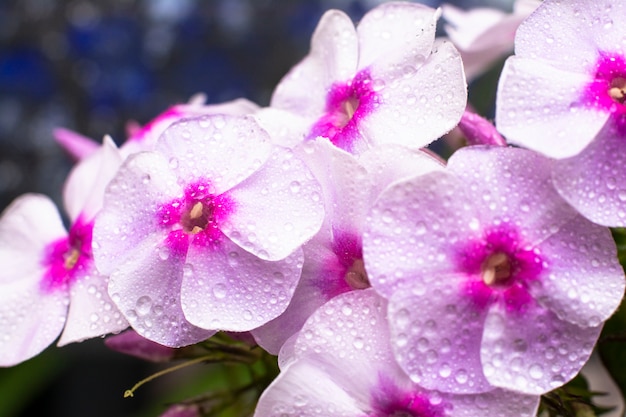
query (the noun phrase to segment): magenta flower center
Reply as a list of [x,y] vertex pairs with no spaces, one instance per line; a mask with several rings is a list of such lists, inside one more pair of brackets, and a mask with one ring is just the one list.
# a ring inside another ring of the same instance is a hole
[[374,91],[372,80],[368,70],[362,70],[351,80],[346,83],[334,83],[327,95],[325,113],[312,127],[309,139],[321,136],[328,138],[334,145],[349,152],[353,151],[355,143],[360,137],[359,124],[380,102],[380,95]]
[[622,131],[626,132],[626,59],[622,54],[602,52],[596,62],[593,80],[586,86],[583,99],[586,104],[592,106],[609,113],[618,126]]
[[217,245],[223,237],[219,227],[234,209],[235,205],[232,199],[226,194],[217,195],[212,192],[212,188],[209,181],[201,180],[190,184],[186,187],[183,198],[173,200],[157,209],[158,223],[163,227],[170,228],[165,244],[175,253],[181,255],[187,254],[189,244],[209,247]]
[[528,289],[530,282],[539,279],[543,262],[539,255],[531,248],[523,244],[516,229],[508,226],[499,226],[485,231],[483,237],[466,243],[457,253],[458,269],[468,277],[463,284],[462,291],[470,298],[478,309],[483,309],[496,302],[503,303],[507,311],[517,313],[523,313],[532,299]]
[[379,376],[379,383],[372,395],[370,403],[373,410],[366,417],[444,417],[446,404],[440,401],[437,405],[432,403],[427,392],[421,390],[407,391],[401,389],[395,385],[391,379],[385,376]]
[[41,263],[46,269],[41,282],[41,288],[47,292],[53,291],[61,289],[65,289],[75,281],[80,273],[90,267],[93,261],[92,250],[92,240],[93,222],[85,222],[80,216],[71,228],[67,237],[58,240],[47,245],[44,251],[44,257]]

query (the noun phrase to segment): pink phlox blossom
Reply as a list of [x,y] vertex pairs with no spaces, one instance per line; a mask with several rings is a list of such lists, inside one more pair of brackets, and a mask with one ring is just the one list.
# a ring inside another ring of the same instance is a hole
[[206,97],[202,94],[196,94],[190,98],[188,103],[174,105],[170,107],[146,124],[142,126],[136,123],[129,122],[127,125],[128,137],[121,149],[125,156],[138,152],[153,149],[160,135],[173,123],[183,119],[215,114],[240,115],[253,114],[258,110],[258,106],[254,103],[246,99],[241,98],[226,102],[217,104],[206,104]]
[[479,415],[516,416],[534,416],[539,402],[538,396],[520,394],[495,388],[481,394],[455,394],[426,389],[411,381],[395,362],[387,319],[387,302],[371,288],[361,291],[355,291],[339,295],[320,307],[307,321],[295,341],[289,358],[279,358],[282,364],[281,373],[264,392],[259,400],[254,417],[304,417],[326,415],[350,417],[474,417]]
[[498,89],[496,113],[496,125],[510,143],[530,148],[557,159],[553,175],[556,187],[564,198],[582,214],[594,222],[607,226],[620,227],[626,226],[626,188],[619,185],[619,179],[626,175],[626,161],[617,150],[626,138],[626,106],[624,102],[626,87],[626,53],[622,43],[623,33],[621,29],[626,22],[626,8],[622,2],[609,1],[602,7],[584,0],[562,2],[547,0],[521,25],[516,38],[516,55],[508,59],[503,70]]
[[441,163],[422,151],[411,151],[396,144],[366,151],[357,157],[334,146],[328,139],[320,138],[319,140],[307,142],[296,148],[296,152],[308,165],[321,185],[326,214],[324,224],[318,233],[303,246],[305,259],[301,278],[288,308],[277,318],[253,331],[256,341],[270,353],[277,354],[287,339],[298,331],[309,315],[325,302],[344,292],[363,289],[370,286],[363,260],[361,236],[366,224],[366,216],[371,206],[382,190],[395,181],[444,168]]
[[327,137],[336,147],[355,154],[377,145],[394,143],[413,148],[423,147],[443,135],[457,124],[467,101],[466,85],[459,54],[449,42],[435,41],[435,28],[440,12],[416,3],[391,2],[380,5],[368,12],[355,28],[349,17],[339,10],[328,11],[322,17],[312,37],[310,53],[282,79],[274,91],[269,108],[263,109],[257,114],[262,123],[284,146],[293,147],[304,140],[313,140],[319,136]]
[[205,339],[219,330],[249,331],[274,318],[284,311],[290,301],[302,269],[302,244],[319,231],[323,218],[323,204],[319,185],[305,165],[290,150],[273,146],[268,135],[251,117],[212,115],[179,121],[167,129],[156,144],[154,151],[135,154],[128,158],[106,191],[104,208],[96,220],[94,231],[94,254],[97,266],[111,275],[109,292],[134,329],[143,337],[171,347],[189,345]]
[[395,184],[384,192],[373,207],[363,239],[363,253],[371,285],[389,300],[389,317],[395,355],[400,365],[415,382],[428,388],[454,392],[482,392],[494,386],[531,394],[542,394],[560,386],[575,376],[589,357],[605,320],[616,310],[624,293],[624,273],[617,259],[615,244],[608,229],[590,222],[580,215],[560,197],[550,181],[551,160],[533,152],[515,148],[474,146],[458,150],[449,160],[447,172],[436,172]]
[[71,226],[67,232],[54,204],[48,197],[32,194],[23,195],[14,201],[5,211],[0,219],[0,261],[4,266],[0,278],[0,322],[4,337],[0,343],[0,365],[7,366],[16,364],[36,355],[48,346],[60,335],[58,346],[124,330],[129,325],[110,299],[107,292],[108,278],[95,269],[92,253],[92,237],[93,219],[99,208],[106,181],[114,175],[122,160],[111,138],[105,138],[102,147],[86,157],[74,167],[65,184],[64,202]]
[[513,52],[515,32],[524,19],[528,17],[542,2],[538,0],[516,0],[511,14],[495,8],[476,8],[468,10],[463,10],[450,4],[442,4],[442,17],[447,23],[444,28],[450,40],[460,52],[467,80],[470,82],[482,75],[497,62]]
[[92,139],[65,128],[55,128],[53,131],[53,137],[57,142],[73,159],[77,161],[81,160],[95,152],[98,148],[98,144]]

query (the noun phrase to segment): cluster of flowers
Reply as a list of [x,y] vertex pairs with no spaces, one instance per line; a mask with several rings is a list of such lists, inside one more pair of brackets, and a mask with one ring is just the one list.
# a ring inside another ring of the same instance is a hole
[[[141,337],[171,348],[194,345],[222,331],[250,334],[265,351],[278,355],[282,371],[261,396],[254,416],[535,416],[541,395],[573,379],[590,356],[603,325],[621,303],[626,281],[609,227],[626,227],[626,158],[621,150],[626,137],[626,5],[620,1],[546,0],[509,17],[492,16],[489,29],[464,46],[434,37],[441,12],[415,3],[388,2],[367,13],[357,26],[341,11],[326,12],[313,35],[310,53],[279,82],[267,109],[243,99],[217,105],[204,105],[202,99],[173,107],[146,126],[130,129],[128,140],[119,148],[107,137],[100,146],[72,132],[59,130],[56,137],[80,160],[67,179],[63,200],[71,225],[68,232],[51,200],[41,195],[23,195],[7,208],[0,220],[0,365],[11,366],[38,354],[60,336],[58,346],[131,328]],[[469,77],[480,72],[488,54],[505,52],[520,21],[515,40],[516,55],[507,59],[498,88],[495,126],[467,109],[466,64]],[[457,150],[447,162],[422,148],[458,126],[471,145]],[[450,23],[470,21],[459,9],[444,9]],[[462,37],[462,26],[448,28],[452,40]],[[496,49],[484,41],[501,32]]]

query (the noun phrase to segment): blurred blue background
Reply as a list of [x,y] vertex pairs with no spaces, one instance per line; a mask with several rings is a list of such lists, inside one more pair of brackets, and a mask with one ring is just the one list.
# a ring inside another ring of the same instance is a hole
[[[329,8],[338,8],[347,12],[356,20],[381,1],[369,0],[207,0],[110,0],[106,1],[4,0],[0,3],[0,210],[21,193],[37,192],[49,195],[59,204],[62,185],[72,163],[51,137],[54,127],[68,128],[99,141],[107,133],[120,144],[125,137],[124,125],[131,120],[144,124],[172,104],[186,101],[195,93],[205,93],[210,103],[244,97],[267,106],[273,88],[284,74],[307,53],[310,37],[322,13]],[[155,369],[141,362],[107,350],[100,339],[58,349],[53,347],[43,355],[15,368],[0,369],[0,417],[35,415],[60,416],[149,416],[158,414],[158,383],[153,383],[153,393],[130,399],[122,398],[122,392]],[[463,8],[489,4],[507,10],[511,9],[511,0],[450,1]],[[434,0],[426,3],[433,6],[440,2]]]

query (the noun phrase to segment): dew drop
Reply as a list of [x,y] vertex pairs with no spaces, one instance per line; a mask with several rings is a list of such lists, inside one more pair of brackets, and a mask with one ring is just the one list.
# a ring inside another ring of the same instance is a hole
[[157,252],[160,259],[165,261],[166,260],[169,258],[169,250],[167,247],[163,246],[159,248]]
[[534,364],[530,367],[529,372],[531,378],[536,379],[541,379],[543,376],[543,368],[538,364]]
[[221,299],[225,298],[227,293],[226,288],[224,284],[218,283],[213,288],[213,294],[217,299]]
[[136,310],[139,315],[143,315],[147,314],[150,310],[152,304],[152,300],[150,297],[146,296],[142,296],[137,300],[136,305]]

